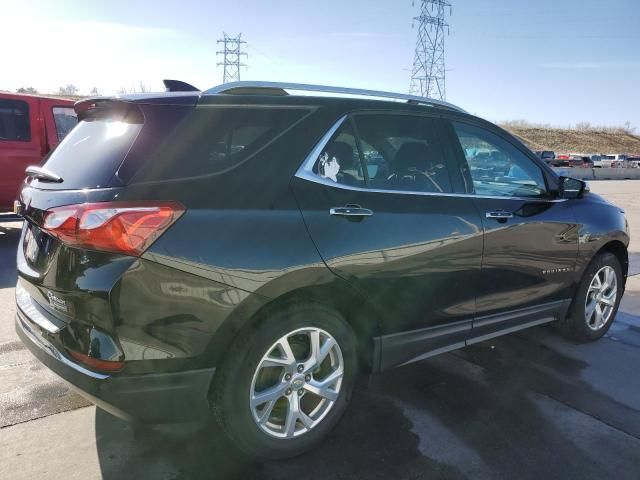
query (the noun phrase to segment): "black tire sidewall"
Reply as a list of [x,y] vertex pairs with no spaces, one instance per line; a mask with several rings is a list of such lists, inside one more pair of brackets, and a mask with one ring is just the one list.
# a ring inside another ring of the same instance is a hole
[[[290,306],[270,316],[256,326],[252,327],[241,333],[234,343],[222,368],[220,379],[216,386],[215,404],[216,416],[229,436],[240,449],[253,456],[272,459],[293,457],[305,452],[321,442],[337,423],[344,412],[350,400],[357,373],[357,352],[355,336],[351,328],[335,310],[323,306],[310,304],[306,305]],[[310,431],[294,439],[280,439],[269,436],[256,425],[251,415],[249,400],[252,379],[259,361],[277,339],[296,329],[305,327],[315,327],[325,330],[336,339],[343,355],[344,367],[344,375],[339,397],[324,419]]]
[[[605,335],[615,318],[623,293],[623,276],[620,263],[615,255],[607,252],[600,254],[594,258],[587,268],[584,274],[573,302],[571,306],[568,318],[567,333],[574,338],[581,341],[593,341],[598,339]],[[605,266],[609,266],[613,268],[615,272],[617,281],[617,293],[615,305],[609,319],[605,325],[599,330],[593,330],[588,327],[585,318],[585,304],[589,286],[596,273]]]

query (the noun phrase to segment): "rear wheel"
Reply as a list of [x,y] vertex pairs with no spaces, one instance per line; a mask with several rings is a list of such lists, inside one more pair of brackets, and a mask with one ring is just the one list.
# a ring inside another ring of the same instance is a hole
[[621,299],[623,280],[621,267],[617,258],[609,252],[597,255],[591,263],[585,273],[571,305],[567,318],[559,325],[564,334],[578,341],[593,341],[602,337],[609,329],[615,317]]
[[316,446],[336,424],[346,408],[352,392],[357,369],[356,340],[351,329],[337,311],[318,305],[300,305],[285,309],[267,318],[256,328],[252,328],[241,334],[232,346],[215,385],[213,402],[216,418],[237,446],[251,455],[266,458],[284,458],[298,455]]

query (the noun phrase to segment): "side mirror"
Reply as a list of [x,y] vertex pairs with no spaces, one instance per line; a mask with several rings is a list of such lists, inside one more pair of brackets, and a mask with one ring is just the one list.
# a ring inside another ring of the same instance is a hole
[[582,198],[585,194],[589,192],[589,188],[587,183],[581,180],[576,179],[568,177],[561,176],[559,180],[559,198],[571,199]]

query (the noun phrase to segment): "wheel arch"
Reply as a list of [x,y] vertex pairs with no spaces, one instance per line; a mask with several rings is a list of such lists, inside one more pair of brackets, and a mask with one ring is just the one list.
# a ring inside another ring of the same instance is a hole
[[298,303],[316,304],[331,308],[337,311],[353,329],[356,336],[360,365],[366,368],[372,368],[374,364],[374,354],[373,337],[379,333],[379,323],[377,315],[364,296],[349,285],[327,285],[323,286],[312,286],[300,288],[289,292],[275,299],[258,312],[255,320],[259,322],[274,311]]
[[605,244],[597,251],[593,257],[594,258],[599,254],[607,252],[613,254],[618,260],[622,268],[624,282],[626,283],[626,279],[628,274],[629,266],[628,250],[624,243],[618,240],[612,240]]
[[308,304],[313,304],[334,309],[341,315],[354,331],[357,343],[360,365],[365,369],[372,369],[376,364],[373,337],[377,335],[379,331],[378,316],[369,305],[365,297],[352,287],[341,282],[339,285],[321,285],[301,287],[284,293],[277,297],[269,300],[254,310],[240,325],[236,325],[232,333],[228,332],[223,341],[211,346],[210,357],[214,364],[221,364],[225,355],[231,344],[241,336],[246,334],[267,318],[285,308],[303,303]]

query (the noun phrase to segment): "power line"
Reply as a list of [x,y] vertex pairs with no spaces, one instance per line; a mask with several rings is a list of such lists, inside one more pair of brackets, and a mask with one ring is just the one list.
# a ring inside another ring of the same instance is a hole
[[442,100],[446,100],[445,73],[445,57],[444,34],[445,27],[449,33],[449,25],[445,20],[445,9],[448,7],[451,14],[451,4],[446,0],[420,0],[420,15],[412,19],[418,22],[418,33],[411,76],[410,93],[416,95]]
[[223,65],[223,83],[235,81],[240,81],[240,68],[247,66],[240,61],[242,56],[247,56],[247,53],[242,51],[243,45],[247,43],[247,42],[241,39],[241,33],[236,37],[231,37],[224,32],[223,33],[223,38],[216,41],[218,44],[223,43],[223,50],[215,52],[218,55],[223,55],[223,61],[217,63],[218,66]]

